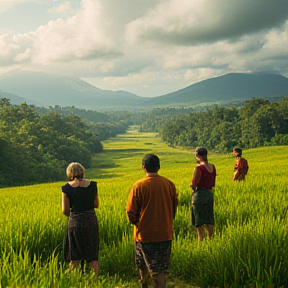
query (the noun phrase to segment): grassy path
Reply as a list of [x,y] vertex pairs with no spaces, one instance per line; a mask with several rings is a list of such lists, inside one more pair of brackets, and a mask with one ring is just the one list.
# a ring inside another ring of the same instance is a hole
[[[154,153],[158,155],[161,161],[161,171],[165,172],[166,168],[173,166],[176,169],[184,165],[191,163],[194,155],[189,154],[189,152],[185,150],[180,150],[169,147],[158,137],[156,133],[141,133],[137,131],[137,127],[132,126],[130,130],[128,130],[126,134],[121,134],[114,138],[102,142],[104,149],[103,153],[98,154],[94,157],[92,165],[93,168],[89,170],[90,175],[94,176],[96,173],[98,178],[120,177],[124,177],[128,175],[143,176],[143,172],[141,169],[141,161],[144,155],[148,153]],[[175,157],[177,160],[175,163]]]

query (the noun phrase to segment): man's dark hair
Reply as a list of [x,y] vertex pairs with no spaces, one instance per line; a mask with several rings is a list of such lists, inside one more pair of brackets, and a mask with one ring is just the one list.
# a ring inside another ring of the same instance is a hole
[[238,147],[236,148],[234,148],[234,152],[235,150],[238,154],[238,156],[241,156],[242,154],[242,149]]
[[160,168],[160,161],[158,157],[154,154],[147,154],[143,157],[142,162],[142,164],[145,168],[147,172],[158,172],[158,171]]

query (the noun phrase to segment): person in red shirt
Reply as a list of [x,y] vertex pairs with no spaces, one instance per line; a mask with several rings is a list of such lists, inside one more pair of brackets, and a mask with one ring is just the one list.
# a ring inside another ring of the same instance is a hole
[[248,165],[248,161],[244,158],[242,156],[242,149],[240,148],[235,148],[233,151],[233,153],[236,159],[234,168],[233,181],[241,181],[245,180],[245,176],[247,175],[249,167]]
[[197,237],[199,241],[205,238],[205,228],[206,228],[208,237],[211,238],[214,233],[214,227],[215,223],[214,218],[214,212],[213,207],[214,203],[213,194],[213,190],[215,186],[216,173],[216,169],[213,164],[208,162],[207,156],[208,152],[206,148],[200,147],[195,150],[195,154],[196,160],[199,165],[194,169],[194,171],[190,186],[192,189],[191,214],[191,219],[192,225],[196,227],[197,231]]
[[126,207],[126,211],[130,222],[134,225],[133,230],[133,238],[135,245],[135,261],[139,271],[142,287],[148,287],[149,282],[153,282],[154,287],[162,288],[166,287],[166,278],[165,274],[169,269],[171,253],[171,249],[173,234],[173,220],[175,216],[178,202],[175,185],[168,179],[158,174],[160,167],[160,160],[155,154],[146,154],[142,160],[142,167],[146,174],[144,178],[139,180],[135,183],[130,191]]

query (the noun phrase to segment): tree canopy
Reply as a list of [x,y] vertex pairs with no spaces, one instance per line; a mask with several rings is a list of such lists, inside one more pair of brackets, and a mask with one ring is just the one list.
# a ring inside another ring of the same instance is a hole
[[62,117],[59,113],[55,112],[48,114],[38,115],[34,106],[25,104],[17,105],[11,105],[7,99],[1,99],[0,104],[0,157],[1,161],[0,170],[0,180],[1,186],[11,186],[62,180],[65,176],[65,169],[70,162],[77,161],[84,165],[84,167],[89,167],[94,153],[101,152],[103,148],[99,138],[91,131],[86,123],[77,116],[68,116]]
[[161,127],[160,134],[165,142],[172,146],[180,146],[191,147],[204,146],[214,151],[223,153],[232,151],[233,147],[238,146],[245,148],[253,148],[262,146],[277,145],[288,145],[288,116],[287,112],[288,104],[288,97],[284,97],[281,101],[272,103],[268,100],[257,98],[245,101],[244,106],[240,108],[232,107],[225,108],[216,107],[199,112],[194,112],[185,116],[174,118],[164,123]]

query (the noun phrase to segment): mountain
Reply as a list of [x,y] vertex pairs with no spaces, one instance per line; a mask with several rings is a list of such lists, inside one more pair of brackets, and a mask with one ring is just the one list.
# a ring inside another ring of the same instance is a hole
[[232,73],[199,82],[177,91],[153,98],[143,97],[124,91],[116,91],[102,90],[78,78],[74,78],[48,74],[40,72],[30,72],[26,71],[15,74],[8,74],[0,76],[0,97],[5,97],[10,99],[12,104],[18,104],[24,102],[38,106],[74,106],[80,108],[95,110],[101,110],[130,109],[139,108],[144,109],[167,106],[186,106],[220,104],[226,104],[230,102],[242,102],[248,99],[255,97],[271,99],[288,95],[288,78],[277,74],[257,73]]
[[195,105],[205,103],[215,103],[233,101],[241,101],[254,98],[255,97],[271,99],[271,98],[278,97],[288,96],[288,78],[277,74],[257,73],[232,73],[209,79],[196,83],[178,91],[149,99],[145,104],[151,106],[176,105],[176,104],[183,105],[188,105],[186,104]]
[[[139,107],[146,99],[125,91],[114,91],[102,90],[81,80],[78,78],[74,78],[48,74],[40,72],[34,72],[26,71],[24,72],[9,74],[0,77],[0,89],[5,92],[15,94],[24,99],[27,104],[34,104],[38,106],[53,106],[57,105],[64,106],[72,106],[90,109],[99,109],[111,107]],[[11,103],[16,104],[13,100]]]
[[21,97],[20,97],[17,95],[10,93],[2,92],[0,89],[0,98],[5,98],[10,100],[10,104],[11,103],[18,105],[25,102],[28,104],[32,104],[32,102],[30,103],[25,99]]

